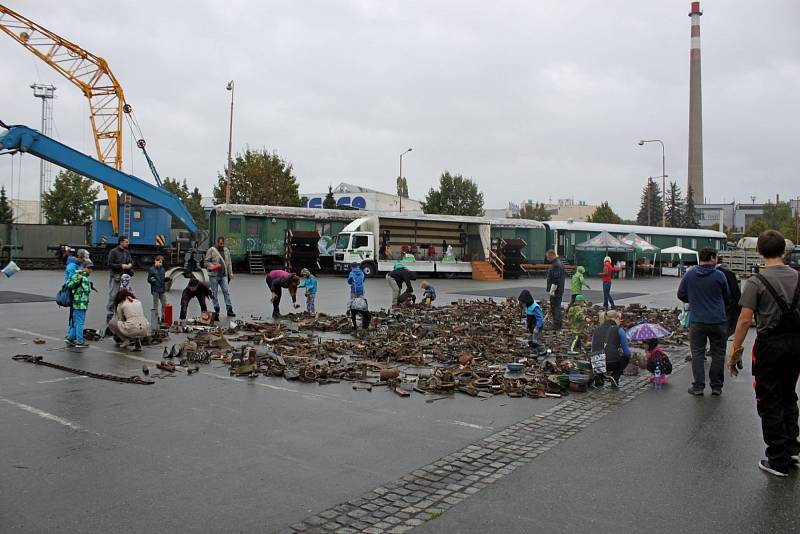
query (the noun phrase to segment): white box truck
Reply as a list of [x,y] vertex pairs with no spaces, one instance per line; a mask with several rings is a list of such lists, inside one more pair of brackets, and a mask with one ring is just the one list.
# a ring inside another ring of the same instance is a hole
[[396,263],[401,262],[415,272],[452,276],[472,273],[472,261],[485,260],[490,244],[491,229],[490,220],[478,217],[464,217],[437,215],[392,214],[367,216],[351,222],[338,234],[334,254],[334,269],[338,271],[348,271],[353,261],[358,262],[368,277],[393,270]]

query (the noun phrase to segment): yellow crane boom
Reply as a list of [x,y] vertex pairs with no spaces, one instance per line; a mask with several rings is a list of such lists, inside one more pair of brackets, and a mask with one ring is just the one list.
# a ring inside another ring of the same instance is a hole
[[[80,89],[89,101],[90,117],[98,160],[121,171],[122,165],[122,115],[125,102],[123,90],[104,59],[89,52],[10,9],[0,3],[0,29],[61,74]],[[115,233],[119,233],[118,205],[119,199],[117,190],[109,186],[104,186],[107,193],[111,220]]]

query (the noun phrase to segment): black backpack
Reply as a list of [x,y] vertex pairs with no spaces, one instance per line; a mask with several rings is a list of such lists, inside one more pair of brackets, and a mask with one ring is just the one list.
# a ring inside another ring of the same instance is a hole
[[795,289],[791,306],[787,304],[786,300],[779,294],[768,280],[760,272],[754,276],[759,279],[771,295],[781,310],[781,314],[779,322],[776,326],[760,334],[763,336],[774,336],[790,334],[800,335],[800,309],[797,304],[800,302],[800,273],[798,273],[798,282]]

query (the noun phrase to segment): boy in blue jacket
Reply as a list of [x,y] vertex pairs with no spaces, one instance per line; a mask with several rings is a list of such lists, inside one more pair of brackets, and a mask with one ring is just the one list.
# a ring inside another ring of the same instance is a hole
[[165,271],[163,264],[164,258],[160,255],[155,258],[154,264],[148,271],[148,281],[151,287],[152,301],[152,309],[158,313],[160,302],[160,309],[161,313],[159,323],[165,318],[165,307],[167,302],[166,298]]
[[302,280],[298,286],[298,288],[305,288],[305,292],[307,312],[313,314],[315,313],[315,299],[317,292],[317,280],[307,268],[303,268],[300,273]]
[[538,339],[538,335],[542,328],[544,319],[542,311],[539,305],[533,298],[529,290],[525,289],[519,295],[518,300],[525,312],[526,316],[526,326],[529,333],[529,339],[528,343],[534,353],[541,357],[547,353],[547,348]]
[[351,289],[351,298],[362,297],[364,296],[364,287],[365,273],[361,270],[359,262],[351,262],[351,269],[347,281]]

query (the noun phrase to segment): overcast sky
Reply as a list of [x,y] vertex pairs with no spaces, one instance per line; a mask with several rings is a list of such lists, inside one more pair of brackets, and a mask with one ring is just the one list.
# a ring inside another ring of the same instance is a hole
[[[595,204],[607,199],[623,216],[633,217],[646,176],[662,174],[659,145],[637,146],[639,138],[662,138],[666,145],[667,173],[686,189],[690,2],[682,0],[645,1],[591,0],[492,2],[414,0],[162,2],[21,1],[3,0],[6,5],[107,60],[135,111],[160,175],[187,179],[207,196],[226,160],[229,102],[226,82],[235,78],[234,151],[266,147],[292,162],[303,193],[317,193],[343,181],[393,192],[400,152],[413,146],[403,163],[412,198],[422,199],[444,169],[473,178],[484,192],[487,207],[503,207],[510,201],[573,198]],[[714,201],[800,195],[800,163],[794,159],[800,139],[800,1],[776,0],[762,3],[740,0],[708,0],[701,3],[705,179],[706,197]],[[3,82],[0,86],[0,120],[39,127],[40,105],[28,85],[36,81],[56,84],[55,138],[93,155],[87,103],[77,89],[9,37],[0,34]],[[23,157],[23,199],[38,196],[38,159]],[[127,135],[124,146],[125,170],[151,180],[144,160]],[[11,156],[0,159],[0,183],[10,186]]]

